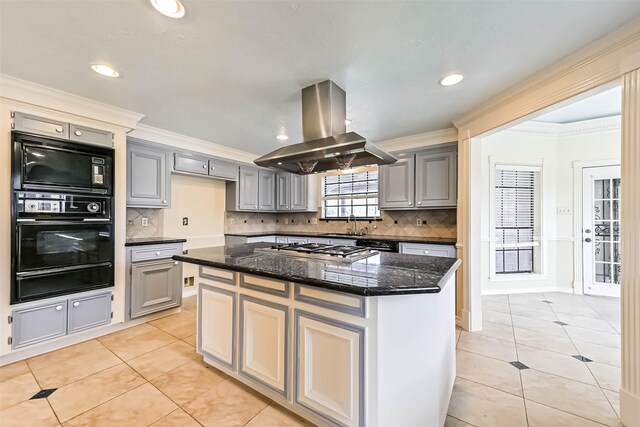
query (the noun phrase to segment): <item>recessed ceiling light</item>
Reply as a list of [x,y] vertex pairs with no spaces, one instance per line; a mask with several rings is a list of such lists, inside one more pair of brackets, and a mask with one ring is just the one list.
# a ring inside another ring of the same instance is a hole
[[280,134],[276,136],[277,139],[281,141],[284,141],[288,140],[288,136],[285,134]]
[[347,125],[347,126],[352,124],[352,120],[347,118],[346,120],[345,118],[345,125]]
[[156,10],[166,16],[173,18],[182,18],[185,14],[185,9],[182,3],[178,0],[150,0],[151,3]]
[[91,66],[92,70],[104,76],[115,78],[115,77],[119,77],[119,72],[108,66],[103,64],[92,64]]
[[463,74],[453,73],[445,76],[441,79],[440,78],[439,84],[443,86],[450,86],[455,85],[461,82],[464,78]]

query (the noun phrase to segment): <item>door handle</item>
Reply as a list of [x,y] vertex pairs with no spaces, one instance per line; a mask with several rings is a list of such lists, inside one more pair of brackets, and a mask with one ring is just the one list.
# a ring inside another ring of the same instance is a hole
[[588,243],[589,243],[593,240],[592,239],[588,237],[583,240]]
[[590,234],[591,232],[591,230],[589,229],[585,229],[585,233]]

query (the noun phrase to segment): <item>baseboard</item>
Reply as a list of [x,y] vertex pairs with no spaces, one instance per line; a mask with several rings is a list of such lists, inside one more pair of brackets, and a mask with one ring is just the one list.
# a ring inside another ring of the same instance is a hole
[[107,325],[86,331],[80,332],[53,340],[34,345],[13,351],[4,355],[0,356],[0,366],[5,365],[70,346],[106,335],[144,323],[163,317],[180,312],[182,307],[178,307],[172,309],[152,314],[126,322]]
[[570,287],[526,287],[524,288],[513,288],[491,289],[483,289],[481,292],[482,295],[500,295],[509,294],[530,293],[553,292],[558,292],[563,293],[574,294],[574,289]]
[[621,388],[620,393],[620,415],[622,423],[625,427],[640,427],[640,396],[631,393]]

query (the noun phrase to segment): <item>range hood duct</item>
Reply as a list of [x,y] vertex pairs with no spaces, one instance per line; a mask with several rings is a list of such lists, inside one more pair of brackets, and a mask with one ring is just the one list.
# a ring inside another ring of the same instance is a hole
[[275,168],[298,174],[307,174],[317,172],[323,172],[361,166],[391,164],[397,162],[396,158],[380,149],[355,132],[346,132],[346,93],[330,79],[307,87],[302,90],[302,116],[303,138],[304,142],[280,148],[255,160],[254,163],[259,166]]

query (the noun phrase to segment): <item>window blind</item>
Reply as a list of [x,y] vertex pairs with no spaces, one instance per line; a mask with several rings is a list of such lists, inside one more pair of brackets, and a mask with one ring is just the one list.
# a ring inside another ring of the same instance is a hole
[[540,237],[540,169],[528,167],[497,166],[495,180],[495,227],[496,273],[514,273],[533,272],[534,266],[533,260],[534,248],[539,245]]
[[376,218],[380,216],[378,205],[378,170],[366,171],[356,171],[323,176],[323,218],[347,218],[352,215],[362,218]]

